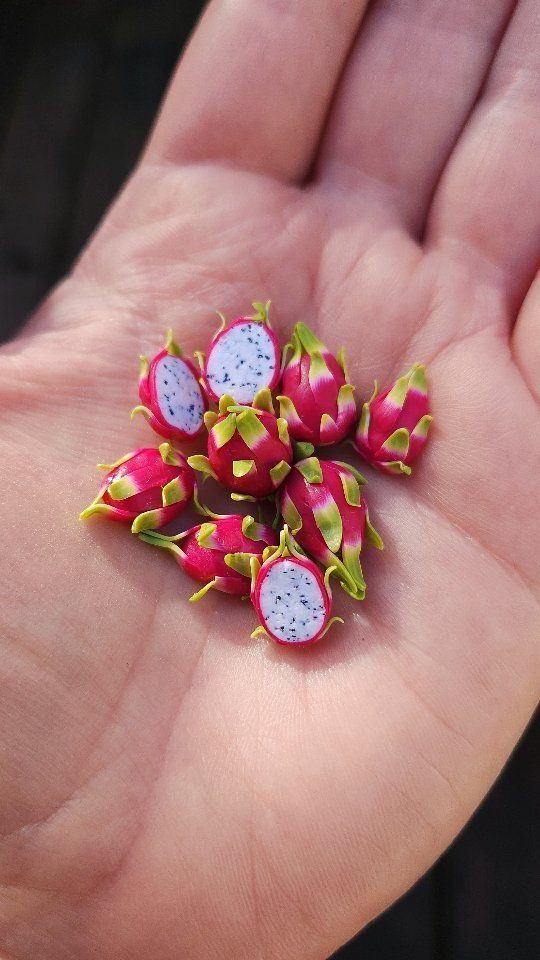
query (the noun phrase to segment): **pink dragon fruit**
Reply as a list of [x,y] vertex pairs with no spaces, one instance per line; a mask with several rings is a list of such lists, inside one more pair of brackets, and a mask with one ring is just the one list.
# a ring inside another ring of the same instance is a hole
[[355,447],[367,461],[384,472],[397,475],[411,473],[411,463],[420,453],[426,441],[432,418],[429,414],[428,391],[424,366],[415,363],[406,374],[398,379],[392,387],[377,395],[378,386],[376,381],[372,398],[364,403],[355,438]]
[[186,574],[196,580],[206,585],[190,597],[191,602],[200,599],[211,589],[239,596],[249,596],[249,582],[252,560],[261,561],[265,550],[278,544],[275,531],[269,526],[256,522],[252,517],[236,515],[225,516],[214,514],[204,508],[205,514],[212,519],[175,536],[165,536],[155,533],[141,533],[140,538],[153,546],[164,548],[170,551]]
[[223,395],[231,396],[236,403],[244,405],[256,404],[256,397],[260,390],[266,388],[272,390],[277,386],[280,375],[280,349],[278,341],[270,326],[268,312],[270,301],[265,304],[256,301],[252,304],[256,312],[253,316],[240,317],[227,325],[225,317],[220,313],[222,324],[211,342],[206,360],[203,354],[198,354],[206,388],[210,397],[217,403]]
[[190,502],[194,488],[194,473],[183,455],[172,448],[166,441],[157,448],[142,448],[126,455],[112,465],[98,465],[107,472],[96,498],[79,516],[84,519],[94,514],[101,514],[113,520],[132,523],[132,532],[160,528],[180,514]]
[[286,527],[281,531],[279,548],[265,551],[262,564],[258,558],[251,559],[252,577],[251,597],[261,625],[253,632],[252,637],[262,634],[268,636],[280,644],[295,646],[306,646],[322,638],[334,622],[344,622],[340,617],[331,617],[332,597],[329,582],[332,567],[328,568],[324,577],[315,563],[300,551]]
[[280,402],[280,414],[287,422],[292,439],[318,445],[326,445],[338,442],[348,435],[356,418],[356,407],[353,394],[354,388],[349,382],[342,350],[336,358],[304,323],[297,323],[293,331],[291,343],[284,350],[284,361],[289,348],[294,352],[283,368]]
[[301,547],[326,568],[331,568],[346,592],[355,599],[364,599],[366,587],[360,562],[360,554],[364,538],[368,538],[376,547],[382,548],[382,541],[370,522],[366,503],[361,488],[366,481],[353,467],[340,461],[320,461],[314,456],[296,463],[281,491],[281,513]]
[[195,469],[213,477],[233,492],[233,499],[265,497],[273,493],[290,471],[293,455],[286,422],[274,415],[270,393],[268,390],[259,392],[260,408],[236,405],[231,396],[223,396],[220,401],[219,414],[208,411],[204,417],[208,430],[208,457],[197,455],[188,458],[188,463]]
[[180,348],[172,336],[172,331],[168,331],[166,346],[150,362],[146,356],[140,356],[141,364],[139,384],[139,396],[142,404],[137,406],[131,412],[132,419],[138,412],[144,415],[153,429],[160,435],[166,438],[180,440],[191,439],[197,436],[203,428],[203,417],[208,405],[206,395],[200,384],[196,367],[184,357]]

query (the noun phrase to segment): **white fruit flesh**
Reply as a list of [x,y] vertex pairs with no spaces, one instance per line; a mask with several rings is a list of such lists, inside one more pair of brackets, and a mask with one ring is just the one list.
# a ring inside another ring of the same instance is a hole
[[155,387],[157,400],[162,417],[169,424],[187,434],[194,434],[199,430],[203,422],[204,408],[200,387],[196,378],[191,370],[181,358],[168,355],[163,357],[157,363],[155,371]]
[[315,637],[323,627],[326,615],[325,600],[322,593],[320,584],[313,572],[304,566],[285,558],[274,562],[269,568],[261,584],[259,595],[259,605],[263,623],[271,633],[284,642],[291,643],[305,642]]
[[227,393],[238,403],[250,404],[259,390],[269,385],[274,377],[277,361],[273,339],[264,325],[260,323],[249,321],[245,323],[233,326],[219,337],[209,353],[206,368],[206,376],[210,387],[218,398]]

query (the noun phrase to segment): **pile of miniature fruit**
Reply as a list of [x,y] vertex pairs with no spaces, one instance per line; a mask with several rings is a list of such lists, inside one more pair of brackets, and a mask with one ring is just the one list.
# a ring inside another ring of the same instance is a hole
[[[365,538],[380,549],[383,543],[371,523],[363,489],[366,481],[354,467],[340,460],[319,460],[314,449],[343,441],[352,433],[357,420],[357,410],[342,351],[334,356],[303,322],[297,323],[282,353],[268,316],[269,303],[255,303],[255,314],[222,324],[210,343],[207,355],[196,353],[200,370],[185,356],[169,332],[165,347],[151,361],[142,356],[139,389],[140,404],[131,413],[141,413],[164,440],[158,447],[141,448],[102,468],[107,471],[95,500],[80,516],[100,515],[128,523],[144,542],[170,551],[186,574],[203,585],[190,599],[197,600],[211,589],[252,599],[260,624],[252,636],[262,633],[282,644],[303,646],[319,640],[338,617],[332,618],[331,576],[353,599],[364,600],[366,587],[359,560]],[[416,364],[390,388],[378,393],[377,382],[372,397],[364,403],[352,442],[357,452],[374,467],[391,475],[407,475],[425,443],[431,421],[424,367]],[[234,501],[258,502],[259,520],[240,514],[218,515],[201,503],[195,473],[218,480]],[[203,522],[174,536],[157,533],[193,502]],[[196,437],[207,427],[207,454],[186,457],[173,445]],[[274,524],[260,522],[261,501],[274,501]]]

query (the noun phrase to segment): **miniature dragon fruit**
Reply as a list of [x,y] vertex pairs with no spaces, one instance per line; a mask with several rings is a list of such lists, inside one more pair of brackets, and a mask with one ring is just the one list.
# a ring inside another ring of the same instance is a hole
[[414,364],[406,374],[398,379],[392,387],[379,394],[377,381],[371,399],[364,403],[355,438],[355,448],[372,465],[387,473],[398,475],[411,473],[411,463],[420,453],[426,441],[432,418],[429,414],[428,391],[424,365]]
[[356,407],[353,394],[354,388],[348,381],[343,351],[335,357],[304,323],[297,323],[293,330],[292,341],[284,350],[284,363],[289,349],[293,350],[292,355],[284,365],[280,401],[280,414],[287,422],[292,439],[318,445],[326,445],[339,442],[349,433],[356,418]]
[[204,418],[209,432],[208,441],[208,456],[195,455],[188,458],[188,463],[195,469],[216,479],[233,492],[233,499],[258,498],[270,495],[277,489],[291,469],[293,455],[286,422],[274,415],[270,391],[259,391],[260,406],[256,408],[235,404],[231,396],[223,396],[220,401],[218,413],[208,411]]
[[201,386],[196,368],[192,362],[184,357],[180,348],[172,336],[172,331],[168,331],[166,346],[150,361],[144,356],[140,357],[141,364],[139,384],[139,396],[142,404],[137,406],[131,412],[132,419],[138,412],[146,417],[151,427],[160,435],[166,438],[180,440],[191,439],[197,436],[203,428],[203,417],[208,405],[205,393]]
[[320,461],[314,456],[296,463],[281,492],[281,514],[302,548],[324,566],[332,569],[344,590],[355,599],[364,599],[366,587],[360,562],[360,554],[363,542],[366,537],[378,548],[382,548],[382,541],[370,522],[366,503],[361,488],[366,481],[353,467],[340,461]]
[[204,507],[204,514],[211,519],[175,536],[166,536],[149,532],[140,534],[140,538],[151,545],[169,550],[187,575],[205,585],[189,598],[192,602],[200,599],[211,589],[239,596],[249,596],[249,579],[251,575],[251,560],[262,561],[265,549],[277,546],[276,532],[269,526],[256,522],[252,517],[236,515],[225,516],[214,514]]
[[254,403],[260,390],[266,388],[272,390],[277,386],[280,375],[280,349],[278,341],[270,326],[268,312],[270,301],[265,304],[256,301],[252,304],[256,312],[253,316],[240,317],[227,325],[225,317],[219,313],[222,322],[210,345],[206,361],[203,354],[198,354],[207,392],[216,403],[224,395],[231,396],[237,404],[249,405]]
[[252,576],[251,597],[261,625],[253,632],[252,637],[264,634],[281,644],[299,646],[311,644],[322,638],[334,622],[344,622],[340,617],[331,617],[332,597],[329,581],[332,568],[328,568],[324,577],[315,563],[301,552],[285,526],[280,535],[280,544],[276,550],[268,549],[263,556],[263,562],[256,558],[251,560]]
[[100,514],[114,520],[132,523],[132,532],[136,533],[140,531],[160,528],[180,514],[190,502],[194,488],[194,473],[183,455],[172,448],[166,441],[157,448],[142,448],[126,455],[115,463],[108,465],[99,464],[100,469],[108,470],[95,500],[79,516],[84,519],[94,514]]

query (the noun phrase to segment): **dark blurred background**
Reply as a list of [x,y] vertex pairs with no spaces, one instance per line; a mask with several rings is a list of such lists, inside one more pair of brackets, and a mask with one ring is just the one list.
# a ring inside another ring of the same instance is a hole
[[[75,258],[137,158],[178,55],[204,4],[193,0],[0,0],[0,341],[8,338]],[[537,822],[540,809],[540,771],[539,722],[530,728],[503,776],[463,834],[430,873],[408,895],[335,956],[338,960],[533,960],[540,955],[538,912],[540,865]]]

